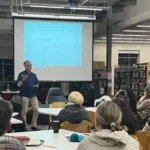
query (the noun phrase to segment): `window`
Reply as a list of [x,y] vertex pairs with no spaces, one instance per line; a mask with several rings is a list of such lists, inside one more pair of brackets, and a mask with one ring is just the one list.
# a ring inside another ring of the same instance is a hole
[[121,53],[119,54],[118,55],[118,65],[128,66],[132,66],[133,64],[137,64],[138,62],[138,60],[139,54],[133,54]]

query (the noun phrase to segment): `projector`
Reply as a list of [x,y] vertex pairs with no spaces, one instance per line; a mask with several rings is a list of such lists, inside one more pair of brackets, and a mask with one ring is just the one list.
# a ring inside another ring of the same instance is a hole
[[76,5],[80,3],[82,1],[80,0],[68,0],[69,5]]

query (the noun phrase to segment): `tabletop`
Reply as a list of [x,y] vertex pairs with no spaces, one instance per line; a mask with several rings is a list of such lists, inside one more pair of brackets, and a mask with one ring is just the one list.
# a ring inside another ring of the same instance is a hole
[[[60,129],[60,132],[56,134],[56,133],[54,134],[52,130],[35,131],[28,132],[12,133],[7,134],[7,135],[12,136],[27,136],[29,137],[31,141],[38,140],[44,140],[44,141],[43,145],[42,145],[38,147],[27,147],[27,150],[48,150],[52,149],[57,150],[76,150],[79,144],[80,143],[75,143],[69,142],[67,138],[64,136],[72,133],[73,133],[73,132]],[[51,146],[55,147],[57,148],[51,148]]]
[[23,122],[23,121],[13,118],[11,118],[11,124],[22,124]]
[[[59,112],[63,109],[61,108],[39,108],[38,110],[40,114],[50,115],[54,116],[58,116]],[[96,107],[89,107],[85,108],[87,111],[91,111],[96,112]]]
[[19,94],[21,92],[17,91],[1,91],[3,95],[4,94]]

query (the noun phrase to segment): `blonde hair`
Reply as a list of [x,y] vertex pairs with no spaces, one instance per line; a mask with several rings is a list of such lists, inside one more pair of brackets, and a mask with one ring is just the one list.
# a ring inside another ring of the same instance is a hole
[[76,104],[82,105],[84,101],[83,95],[79,92],[75,91],[73,93],[72,91],[69,95],[68,100],[70,102],[72,102]]
[[149,84],[146,88],[145,86],[144,92],[146,92],[145,100],[146,99],[150,99],[150,87]]
[[108,102],[105,102],[101,104],[97,107],[96,114],[96,125],[98,129],[99,125],[101,127],[104,129],[109,129],[113,132],[116,131],[120,131],[126,129],[126,127],[121,127],[120,125],[122,118],[122,114],[120,110],[119,106],[118,106],[114,103],[110,101],[106,101]]

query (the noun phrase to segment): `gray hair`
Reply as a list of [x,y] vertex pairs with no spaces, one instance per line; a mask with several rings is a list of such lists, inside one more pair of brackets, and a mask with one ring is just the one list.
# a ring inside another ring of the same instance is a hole
[[31,61],[27,60],[26,61],[25,60],[23,64],[26,65],[27,63],[31,63]]

